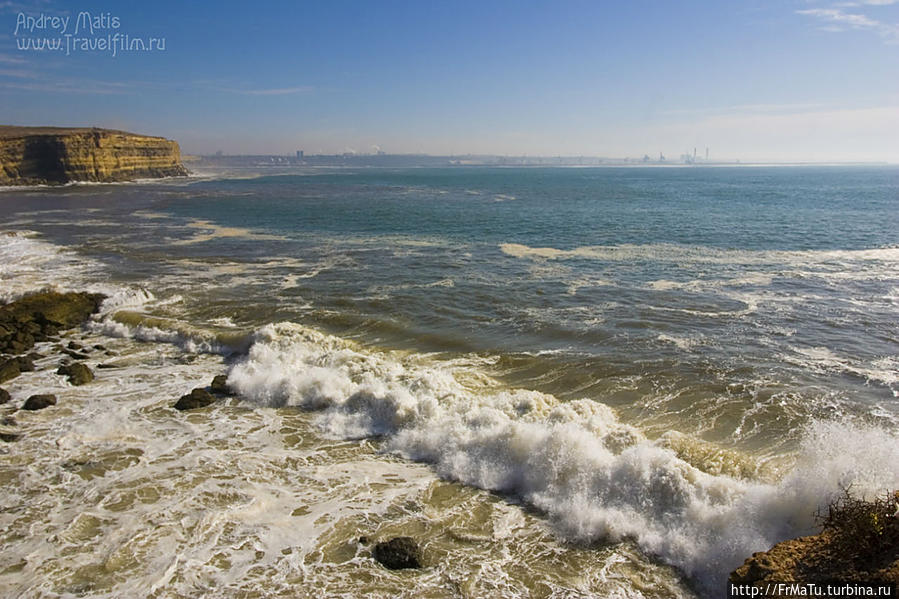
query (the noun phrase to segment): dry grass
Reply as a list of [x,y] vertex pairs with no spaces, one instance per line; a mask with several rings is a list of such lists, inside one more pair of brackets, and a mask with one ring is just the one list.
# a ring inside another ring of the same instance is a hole
[[818,512],[815,517],[824,532],[830,534],[834,544],[863,561],[875,561],[897,551],[899,544],[899,491],[884,494],[869,500],[853,497],[850,488],[846,488],[841,496],[831,502],[826,509]]

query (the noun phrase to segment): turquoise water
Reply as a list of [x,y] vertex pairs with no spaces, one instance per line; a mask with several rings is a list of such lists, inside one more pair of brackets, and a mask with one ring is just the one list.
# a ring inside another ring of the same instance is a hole
[[[309,409],[325,437],[386,439],[386,453],[432,465],[435,474],[477,489],[497,490],[541,510],[559,538],[582,542],[624,538],[683,573],[703,595],[746,555],[790,535],[809,531],[814,502],[796,489],[823,497],[851,481],[870,489],[899,485],[899,473],[889,460],[899,443],[899,167],[591,168],[461,168],[320,170],[148,184],[4,192],[0,208],[5,230],[28,230],[98,266],[80,280],[144,292],[144,300],[109,312],[106,334],[179,344],[186,352],[213,351],[225,356],[232,382],[250,405]],[[711,513],[749,513],[722,550]],[[516,462],[515,437],[536,455],[562,438],[567,456]],[[503,413],[501,432],[470,419],[471,405]],[[566,426],[586,426],[605,449],[556,427],[564,405]],[[641,463],[647,483],[622,464]],[[566,478],[572,471],[587,477],[577,486]]]

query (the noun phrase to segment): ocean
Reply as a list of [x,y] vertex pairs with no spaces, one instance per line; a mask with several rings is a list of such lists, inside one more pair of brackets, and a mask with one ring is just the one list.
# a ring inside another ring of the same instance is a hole
[[[70,338],[109,349],[86,360],[98,378],[76,388],[54,373],[58,358],[45,343],[38,370],[3,384],[13,397],[3,416],[33,392],[56,393],[59,405],[36,413],[15,412],[20,441],[0,445],[0,595],[20,597],[723,597],[727,575],[750,555],[785,539],[816,532],[815,512],[845,488],[862,495],[899,487],[899,167],[757,167],[662,168],[397,168],[250,170],[155,182],[0,190],[0,301],[43,288],[98,291],[108,296],[99,314]],[[399,535],[413,536],[424,548],[424,569],[388,572],[371,558],[371,543]],[[178,397],[224,373],[237,396],[189,413],[171,409]]]

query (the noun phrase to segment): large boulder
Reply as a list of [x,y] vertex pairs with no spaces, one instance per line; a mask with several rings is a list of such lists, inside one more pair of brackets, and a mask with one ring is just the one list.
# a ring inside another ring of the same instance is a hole
[[374,548],[372,554],[374,559],[389,569],[395,570],[399,569],[420,568],[422,564],[422,558],[421,551],[417,543],[410,537],[396,537],[386,541],[377,543]]
[[32,411],[40,410],[57,404],[57,400],[54,394],[38,394],[31,396],[27,399],[21,409]]
[[210,389],[213,394],[226,396],[233,394],[233,392],[227,383],[227,375],[218,375],[213,378]]
[[60,366],[57,371],[57,374],[68,376],[68,382],[73,385],[78,386],[91,382],[94,378],[92,371],[86,366],[80,363],[71,364]]
[[10,401],[11,397],[9,393],[9,392],[4,389],[0,388],[0,404],[4,404]]
[[29,355],[27,356],[18,356],[13,358],[18,364],[20,372],[30,372],[35,370],[35,368],[32,357]]
[[0,362],[0,383],[5,382],[14,378],[18,377],[21,373],[19,362],[14,358]]
[[201,388],[195,388],[190,393],[183,396],[175,403],[174,408],[180,410],[190,410],[205,407],[215,402],[215,398],[207,391]]
[[99,309],[105,295],[77,292],[60,293],[51,291],[44,291],[24,297],[0,307],[0,352],[19,354],[29,350],[37,341],[46,341],[49,337],[57,335],[60,330],[78,326]]

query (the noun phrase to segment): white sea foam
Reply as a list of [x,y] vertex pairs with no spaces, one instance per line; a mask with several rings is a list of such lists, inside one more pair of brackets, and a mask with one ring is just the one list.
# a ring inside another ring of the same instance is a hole
[[791,352],[783,356],[784,361],[813,370],[821,372],[844,372],[864,379],[871,383],[879,384],[890,388],[895,397],[899,397],[899,356],[885,356],[866,362],[854,357],[841,356],[826,347],[796,347],[790,346]]
[[671,344],[682,350],[687,351],[691,350],[695,347],[704,344],[708,341],[700,337],[687,337],[665,334],[660,334],[656,337],[659,341]]
[[[0,301],[11,301],[27,293],[44,288],[52,288],[63,291],[76,289],[83,290],[87,288],[90,275],[98,273],[101,267],[98,263],[55,245],[40,240],[37,233],[26,231],[0,233]],[[89,290],[94,291],[101,290],[96,284],[91,284]]]
[[245,360],[233,368],[227,381],[245,397],[262,406],[295,406],[316,411],[320,429],[340,439],[376,435],[386,437],[386,449],[432,465],[441,476],[486,489],[515,494],[547,514],[562,535],[574,540],[634,539],[646,552],[660,557],[712,588],[749,554],[790,536],[811,532],[816,507],[851,482],[859,492],[899,486],[899,446],[888,432],[831,423],[811,424],[793,469],[778,485],[710,474],[678,457],[674,450],[645,438],[639,431],[619,421],[611,409],[589,399],[561,403],[552,396],[532,391],[472,387],[461,384],[452,369],[431,363],[421,356],[366,351],[350,343],[297,325],[281,324],[263,328]]
[[899,248],[893,247],[857,250],[743,250],[723,249],[705,246],[690,246],[670,244],[651,244],[647,245],[625,244],[613,246],[582,246],[567,250],[550,247],[535,247],[514,243],[500,244],[500,250],[509,256],[542,260],[587,259],[614,262],[648,261],[661,263],[694,264],[790,265],[796,267],[807,265],[825,267],[837,276],[855,276],[843,270],[845,264],[859,262],[875,262],[895,268],[899,265]]
[[95,334],[147,342],[155,342],[172,344],[187,352],[194,353],[206,353],[226,355],[245,352],[252,342],[252,337],[237,331],[229,335],[221,335],[209,330],[198,328],[176,320],[145,316],[138,313],[121,311],[108,317],[94,320],[87,324],[87,329]]

